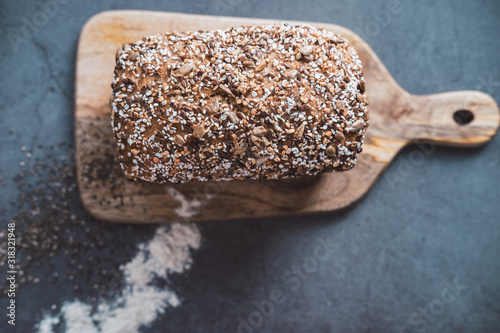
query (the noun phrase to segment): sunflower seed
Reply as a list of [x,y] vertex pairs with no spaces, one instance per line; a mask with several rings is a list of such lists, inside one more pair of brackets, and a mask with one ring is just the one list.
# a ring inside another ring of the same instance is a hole
[[343,109],[345,106],[345,102],[341,100],[337,100],[335,104],[336,108],[339,110]]
[[246,142],[244,141],[246,140],[241,140],[238,144],[238,148],[236,149],[234,153],[237,154],[241,154],[245,151],[248,146]]
[[252,136],[250,137],[252,142],[256,145],[260,146],[263,143],[262,139],[261,139],[258,137],[254,135],[250,135]]
[[181,146],[185,144],[185,140],[180,135],[176,135],[174,139],[174,141],[177,145]]
[[183,64],[180,68],[175,71],[173,75],[176,76],[181,77],[186,75],[194,69],[194,64],[190,62]]
[[129,56],[129,60],[134,61],[139,57],[139,52],[135,52],[133,53]]
[[255,63],[253,61],[249,60],[245,60],[244,62],[243,60],[243,65],[250,68],[255,68]]
[[362,103],[366,100],[363,94],[357,93],[356,96],[357,101],[361,103]]
[[359,119],[355,121],[351,126],[351,130],[353,131],[357,131],[363,128],[364,126],[364,121],[361,119]]
[[234,112],[226,112],[227,116],[228,116],[230,121],[235,124],[238,124],[239,123],[239,119]]
[[263,70],[266,66],[266,61],[264,60],[260,60],[257,64],[255,68],[255,71],[259,72]]
[[300,140],[303,136],[305,128],[305,123],[302,123],[299,127],[294,134],[294,138]]
[[345,137],[343,133],[341,132],[336,132],[335,135],[335,139],[339,140],[340,141],[344,141],[345,139]]
[[218,112],[220,107],[219,106],[218,98],[214,97],[210,99],[207,104],[207,109],[208,107],[209,112],[214,113]]
[[193,136],[199,139],[203,137],[208,131],[204,126],[203,123],[202,123],[195,125],[195,126],[193,130]]
[[309,91],[306,92],[306,93],[301,96],[301,98],[300,98],[303,103],[306,104],[309,102],[311,96],[311,92]]
[[267,130],[266,128],[262,126],[259,126],[253,129],[253,134],[256,136],[262,136],[266,134],[267,134]]
[[336,149],[332,146],[331,145],[327,147],[325,152],[326,152],[327,155],[331,157],[334,157],[336,153]]
[[361,81],[359,84],[360,91],[363,93],[364,93],[366,88],[365,87],[365,81]]
[[227,85],[220,84],[219,87],[219,89],[223,91],[225,93],[229,95],[233,96],[233,94],[229,88],[230,87],[225,86]]
[[259,157],[256,161],[256,165],[259,166],[265,163],[269,158],[269,156],[261,156],[263,157]]

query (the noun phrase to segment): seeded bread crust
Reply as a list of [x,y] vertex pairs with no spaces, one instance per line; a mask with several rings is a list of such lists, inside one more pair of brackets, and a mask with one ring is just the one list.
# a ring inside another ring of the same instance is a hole
[[112,126],[116,139],[120,164],[127,177],[156,183],[246,179],[276,179],[351,169],[356,163],[368,122],[367,100],[361,62],[356,52],[345,39],[328,31],[304,25],[300,26],[281,24],[265,26],[247,26],[222,30],[159,34],[131,44],[125,44],[117,53],[112,90]]

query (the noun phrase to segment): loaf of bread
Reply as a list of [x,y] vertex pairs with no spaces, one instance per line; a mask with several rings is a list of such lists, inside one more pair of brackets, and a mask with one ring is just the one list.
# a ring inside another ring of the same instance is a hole
[[121,47],[117,53],[111,100],[113,130],[117,141],[119,161],[126,177],[157,183],[246,179],[276,179],[351,169],[356,163],[368,122],[367,101],[361,63],[357,54],[345,39],[328,31],[305,25],[280,24],[264,26],[246,26],[222,30],[159,34]]

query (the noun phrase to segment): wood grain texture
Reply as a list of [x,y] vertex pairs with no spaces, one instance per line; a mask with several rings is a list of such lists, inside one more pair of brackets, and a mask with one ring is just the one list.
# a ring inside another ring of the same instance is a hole
[[[475,91],[462,91],[423,96],[410,95],[400,87],[368,45],[358,36],[349,30],[332,24],[308,23],[347,37],[358,52],[363,64],[370,104],[370,125],[357,166],[348,172],[337,173],[283,180],[218,182],[162,185],[128,181],[123,175],[116,160],[115,146],[111,128],[108,102],[111,92],[110,85],[115,62],[115,52],[122,43],[135,41],[160,32],[223,28],[248,24],[272,24],[280,21],[248,18],[238,18],[141,11],[110,11],[91,17],[82,30],[78,47],[75,104],[75,128],[78,183],[83,205],[97,219],[115,222],[142,223],[213,220],[299,214],[338,210],[351,205],[367,192],[401,148],[412,142],[434,142],[438,144],[460,146],[477,146],[488,142],[498,130],[500,119],[498,106],[489,95]],[[458,125],[452,115],[458,110],[470,110],[475,117],[468,125]]]

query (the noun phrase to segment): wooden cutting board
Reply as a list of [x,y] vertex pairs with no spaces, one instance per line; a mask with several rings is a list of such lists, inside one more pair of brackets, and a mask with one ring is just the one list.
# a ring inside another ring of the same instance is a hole
[[[365,194],[395,156],[405,145],[416,142],[427,142],[465,147],[482,145],[492,139],[499,126],[499,112],[497,104],[489,95],[475,91],[461,91],[422,96],[410,95],[399,86],[366,42],[351,31],[337,25],[318,23],[309,24],[330,30],[347,38],[358,52],[363,64],[370,104],[371,119],[362,153],[355,168],[347,172],[329,174],[285,180],[219,182],[163,185],[128,181],[122,174],[115,157],[115,146],[112,134],[108,102],[111,92],[110,84],[115,63],[115,52],[121,44],[161,32],[224,28],[234,26],[277,23],[279,20],[192,15],[163,12],[135,11],[110,11],[93,16],[83,28],[79,42],[77,60],[75,120],[77,168],[79,189],[84,206],[96,218],[107,221],[137,223],[213,220],[299,214],[336,210],[352,204]],[[456,123],[470,121],[473,116],[473,121],[464,125]],[[460,109],[468,112],[456,113]]]

